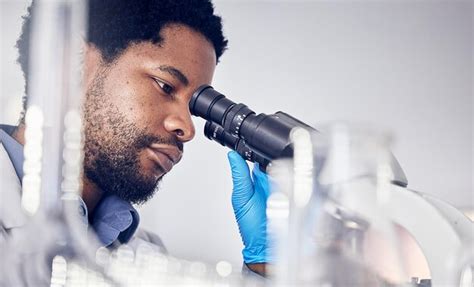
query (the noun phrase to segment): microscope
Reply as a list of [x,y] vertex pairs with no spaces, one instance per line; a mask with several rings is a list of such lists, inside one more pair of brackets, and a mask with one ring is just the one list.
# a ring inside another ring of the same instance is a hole
[[[404,228],[418,244],[430,269],[431,279],[418,281],[417,277],[412,279],[411,286],[452,286],[459,283],[462,271],[451,266],[461,264],[452,255],[462,253],[474,240],[473,223],[461,212],[447,203],[428,194],[409,189],[407,179],[400,165],[393,155],[389,151],[389,185],[385,187],[390,199],[384,206],[384,211],[390,221]],[[197,89],[193,95],[189,105],[191,113],[206,120],[204,131],[206,137],[236,151],[245,159],[258,164],[264,172],[278,161],[290,161],[294,155],[296,146],[290,137],[296,129],[304,129],[315,139],[324,138],[324,134],[307,124],[286,113],[280,111],[269,115],[256,113],[242,103],[236,104],[207,84]],[[333,187],[342,182],[351,182],[351,192],[357,196],[357,202],[370,201],[372,196],[367,185],[361,180],[366,174],[360,171],[350,172],[343,177],[329,182],[321,176],[321,166],[325,166],[325,157],[317,153],[323,149],[316,149],[315,154],[307,156],[314,156],[314,174],[315,180],[312,187],[313,192],[318,192],[317,184]],[[355,214],[363,218],[373,217],[373,206],[364,204],[355,204],[345,197],[336,204],[331,214],[341,226],[353,226]],[[297,168],[296,163],[290,163],[295,169]],[[451,267],[457,271],[447,272]],[[350,212],[341,212],[349,208]],[[288,233],[288,237],[297,236]]]

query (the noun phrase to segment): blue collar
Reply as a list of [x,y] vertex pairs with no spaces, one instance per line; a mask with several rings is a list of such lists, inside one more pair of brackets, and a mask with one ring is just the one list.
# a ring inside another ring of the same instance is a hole
[[[90,224],[96,233],[99,240],[104,246],[108,246],[118,240],[121,243],[125,243],[130,240],[138,227],[140,219],[137,210],[129,203],[113,195],[103,197],[97,205],[89,223],[88,219],[87,208],[82,198],[78,197],[78,203],[79,207],[78,212],[84,224],[88,225]],[[11,135],[16,127],[4,125],[0,125],[0,141],[3,145],[13,165],[17,175],[21,181],[23,174],[23,164],[24,160],[23,151],[23,146],[14,139]]]
[[129,241],[138,227],[140,218],[138,213],[134,207],[128,202],[114,195],[110,195],[105,197],[99,202],[94,211],[93,218],[91,223],[93,228],[96,232],[97,236],[104,246],[109,246],[117,240],[121,243],[125,243]]

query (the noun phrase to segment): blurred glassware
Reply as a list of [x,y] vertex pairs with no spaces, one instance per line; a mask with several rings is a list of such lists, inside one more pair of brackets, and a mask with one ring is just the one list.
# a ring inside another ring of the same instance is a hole
[[16,228],[2,246],[2,265],[0,285],[15,286],[61,285],[64,281],[65,267],[70,259],[94,264],[93,258],[96,241],[88,237],[87,228],[78,215],[79,198],[81,193],[82,159],[82,126],[81,105],[82,101],[81,80],[82,61],[80,52],[85,31],[85,1],[75,0],[37,0],[31,6],[34,15],[31,19],[29,46],[27,87],[28,99],[25,119],[24,172],[22,182],[21,205],[25,218],[25,223],[22,227]]
[[405,273],[403,264],[400,258],[397,234],[394,223],[389,219],[384,209],[390,198],[390,189],[394,176],[392,169],[392,156],[389,148],[391,139],[387,134],[376,132],[369,129],[349,127],[341,124],[330,125],[320,133],[311,134],[304,130],[294,131],[293,140],[295,151],[294,161],[281,161],[274,164],[269,172],[275,180],[276,189],[272,194],[268,202],[269,234],[270,238],[277,238],[277,263],[273,274],[279,284],[285,284],[333,286],[391,286],[409,284],[410,279]]

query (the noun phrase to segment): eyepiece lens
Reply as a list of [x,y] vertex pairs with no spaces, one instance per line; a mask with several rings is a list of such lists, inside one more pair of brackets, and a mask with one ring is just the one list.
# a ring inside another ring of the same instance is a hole
[[[195,91],[190,101],[189,106],[190,111],[192,115],[196,116],[200,116],[202,117],[206,115],[207,108],[204,107],[206,106],[203,106],[201,94],[207,89],[212,89],[212,87],[208,85],[202,85]],[[207,102],[205,100],[204,104]]]
[[225,116],[227,112],[235,103],[228,99],[226,97],[215,90],[211,86],[205,85],[199,88],[193,95],[189,105],[190,110],[192,114],[214,122],[222,125],[224,121]]

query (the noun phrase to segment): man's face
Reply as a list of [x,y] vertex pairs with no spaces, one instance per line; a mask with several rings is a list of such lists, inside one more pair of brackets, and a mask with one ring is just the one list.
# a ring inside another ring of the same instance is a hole
[[162,42],[158,45],[145,42],[132,45],[111,64],[103,64],[99,50],[89,46],[85,58],[85,71],[86,99],[84,107],[85,129],[85,154],[84,167],[86,177],[106,193],[116,195],[132,203],[143,203],[152,196],[157,187],[159,181],[182,157],[183,143],[193,139],[195,132],[188,105],[193,92],[201,85],[211,83],[216,63],[215,52],[212,45],[200,34],[182,25],[169,25],[161,30]]

